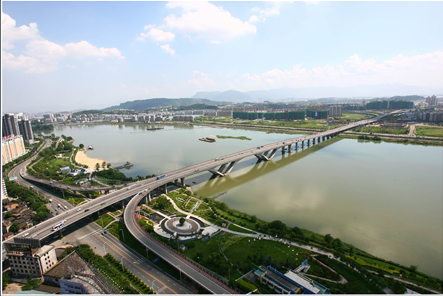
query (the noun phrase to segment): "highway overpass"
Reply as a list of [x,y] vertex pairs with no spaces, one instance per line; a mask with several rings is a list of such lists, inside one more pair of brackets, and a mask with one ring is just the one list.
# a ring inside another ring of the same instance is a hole
[[[216,175],[224,176],[229,174],[236,162],[247,157],[254,156],[261,160],[271,160],[278,149],[292,149],[293,144],[296,150],[299,146],[309,146],[337,135],[342,132],[364,125],[376,122],[387,115],[382,115],[373,118],[352,123],[348,125],[311,135],[294,138],[244,150],[172,171],[164,174],[162,179],[152,178],[132,183],[120,190],[99,197],[79,207],[68,210],[21,233],[19,237],[27,236],[22,240],[29,239],[42,241],[53,234],[53,226],[63,221],[65,227],[78,221],[114,203],[134,197],[127,205],[124,216],[127,228],[141,243],[158,254],[161,258],[175,266],[179,265],[180,271],[200,283],[209,291],[217,294],[230,293],[229,289],[197,268],[186,260],[182,259],[149,237],[139,226],[134,217],[137,205],[144,196],[148,196],[152,190],[163,186],[166,190],[167,183],[179,180],[183,182],[186,177],[205,171],[209,171]],[[55,185],[45,180],[40,180],[33,178],[33,182],[39,182],[50,186]],[[84,188],[69,186],[71,190],[84,191]],[[23,170],[21,174],[24,178],[29,177]]]

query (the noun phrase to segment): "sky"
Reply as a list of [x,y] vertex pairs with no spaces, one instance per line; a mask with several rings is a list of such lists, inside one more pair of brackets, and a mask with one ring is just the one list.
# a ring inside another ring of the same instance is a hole
[[86,1],[74,2],[55,1],[43,2],[2,1],[2,112],[29,113],[67,111],[108,107],[127,101],[154,98],[180,98],[191,97],[198,91],[245,91],[287,88],[326,87],[345,87],[363,85],[398,84],[442,89],[443,85],[443,2],[321,2],[317,1],[269,2],[202,2],[90,2]]

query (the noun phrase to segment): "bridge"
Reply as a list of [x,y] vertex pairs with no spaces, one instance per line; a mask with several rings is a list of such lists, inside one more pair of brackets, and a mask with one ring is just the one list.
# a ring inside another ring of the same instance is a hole
[[[226,286],[216,280],[185,259],[165,248],[148,235],[138,224],[135,218],[136,208],[142,199],[150,200],[150,192],[157,188],[162,188],[167,193],[167,183],[180,180],[183,186],[186,177],[206,171],[222,177],[229,175],[236,163],[247,157],[254,156],[263,161],[270,161],[274,156],[279,148],[284,153],[292,149],[292,145],[296,151],[300,147],[309,146],[319,142],[325,141],[343,132],[360,126],[376,122],[388,115],[382,115],[373,118],[356,122],[351,124],[315,134],[290,139],[248,149],[223,156],[169,172],[163,175],[164,177],[159,180],[155,177],[132,183],[124,188],[97,198],[84,205],[68,210],[25,231],[26,238],[21,238],[22,242],[28,239],[43,241],[53,234],[52,226],[64,221],[64,228],[110,205],[131,198],[124,213],[124,218],[126,226],[133,236],[148,248],[192,279],[207,289],[210,293],[223,294],[234,292]],[[20,174],[23,178],[50,186],[55,185],[45,180],[39,180],[21,171]],[[82,187],[69,186],[71,190],[85,191]]]

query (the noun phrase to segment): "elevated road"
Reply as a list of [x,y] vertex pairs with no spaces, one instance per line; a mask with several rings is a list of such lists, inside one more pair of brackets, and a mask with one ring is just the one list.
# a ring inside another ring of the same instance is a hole
[[[185,177],[208,170],[214,173],[223,176],[228,174],[237,161],[247,157],[254,156],[263,160],[270,160],[275,153],[277,149],[284,148],[291,145],[305,145],[309,146],[312,140],[312,145],[316,141],[324,140],[340,133],[354,128],[360,126],[376,122],[387,115],[382,115],[369,119],[360,121],[344,126],[316,134],[299,137],[273,143],[241,151],[172,171],[160,176],[160,179],[152,178],[133,183],[125,188],[97,198],[80,207],[68,210],[62,214],[41,223],[29,229],[23,234],[28,238],[42,240],[54,233],[51,227],[63,221],[65,222],[63,228],[80,220],[91,214],[100,210],[114,203],[136,196],[129,203],[125,211],[125,223],[128,229],[138,240],[165,260],[175,266],[179,265],[179,269],[188,276],[204,286],[208,291],[219,294],[229,293],[229,290],[214,279],[203,273],[190,263],[180,258],[175,254],[161,246],[155,241],[149,238],[144,231],[140,228],[135,220],[135,212],[138,204],[142,198],[156,188],[164,186],[169,182],[181,179],[183,183]],[[84,190],[77,186],[78,190]],[[21,171],[22,177],[25,173]],[[72,191],[77,189],[70,188]]]

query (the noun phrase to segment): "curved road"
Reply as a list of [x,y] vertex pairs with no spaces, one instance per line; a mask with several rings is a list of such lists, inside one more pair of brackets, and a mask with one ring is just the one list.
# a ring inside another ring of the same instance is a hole
[[[386,114],[373,118],[357,122],[341,127],[313,135],[309,135],[269,144],[249,149],[206,161],[170,172],[164,175],[165,177],[159,180],[152,178],[133,183],[129,186],[117,191],[92,200],[80,207],[68,210],[62,214],[41,223],[29,229],[25,234],[27,237],[41,240],[51,235],[53,226],[63,221],[65,226],[69,225],[89,215],[114,203],[137,195],[138,197],[131,200],[128,205],[125,212],[125,222],[128,229],[135,237],[165,260],[173,264],[179,262],[179,269],[188,276],[204,286],[208,291],[219,294],[230,293],[227,287],[221,285],[215,279],[211,279],[208,275],[204,274],[194,266],[158,244],[158,243],[146,236],[143,230],[139,228],[138,223],[134,220],[136,207],[141,199],[152,190],[175,180],[182,178],[234,162],[250,156],[256,156],[275,149],[279,149],[286,146],[316,139],[321,137],[334,136],[342,132],[356,127],[360,125],[366,125],[377,121],[386,116]],[[72,186],[70,190],[83,190],[82,188],[76,189]],[[21,176],[25,176],[25,172],[21,172]]]

